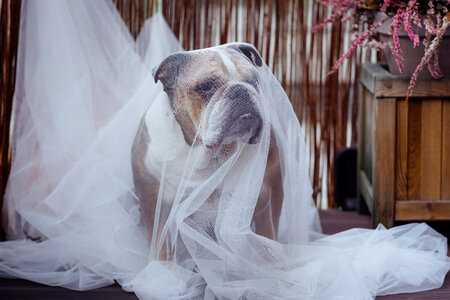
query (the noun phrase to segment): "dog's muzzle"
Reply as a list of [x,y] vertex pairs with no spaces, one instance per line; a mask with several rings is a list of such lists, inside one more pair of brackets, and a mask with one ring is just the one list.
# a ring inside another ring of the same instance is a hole
[[230,144],[239,140],[254,144],[259,142],[261,130],[263,125],[263,120],[260,113],[257,100],[258,95],[253,87],[245,83],[235,83],[228,86],[223,92],[220,101],[223,103],[216,104],[222,107],[221,112],[211,113],[210,118],[217,118],[220,122],[220,128],[217,128],[218,133],[215,139],[210,143],[206,143],[206,147],[212,149],[216,149],[222,144]]

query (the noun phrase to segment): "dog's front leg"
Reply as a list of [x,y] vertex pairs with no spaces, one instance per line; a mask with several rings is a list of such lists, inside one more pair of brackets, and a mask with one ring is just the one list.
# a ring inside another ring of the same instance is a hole
[[[147,230],[148,242],[156,251],[153,258],[162,261],[170,260],[173,256],[172,246],[167,238],[164,239],[160,245],[161,237],[161,233],[170,212],[170,206],[163,202],[158,212],[157,209],[157,203],[158,199],[159,183],[160,182],[153,178],[151,179],[147,179],[146,184],[144,189],[140,189],[139,193],[137,188],[136,191],[140,200],[141,215],[144,221]],[[158,220],[154,219],[157,215]]]
[[[133,179],[135,188],[135,192],[140,202],[141,216],[146,226],[148,237],[148,242],[156,251],[153,258],[165,261],[170,259],[173,255],[171,251],[172,247],[167,240],[163,241],[161,249],[158,254],[158,242],[161,237],[161,232],[164,225],[170,212],[170,208],[163,200],[160,209],[157,209],[157,205],[160,183],[148,170],[145,163],[145,158],[150,140],[146,127],[142,120],[139,129],[134,141],[132,149],[132,161]],[[157,222],[155,222],[155,216],[159,216]]]
[[262,186],[254,214],[253,219],[255,227],[255,232],[258,234],[277,241],[278,235],[279,219],[281,214],[283,199],[283,191],[281,170],[278,150],[276,146],[276,142],[272,133],[272,135],[267,164]]
[[255,227],[255,233],[277,241],[278,236],[279,218],[280,218],[282,203],[283,193],[281,184],[276,184],[272,186],[263,186],[258,200],[258,204],[256,208],[254,213],[253,220]]

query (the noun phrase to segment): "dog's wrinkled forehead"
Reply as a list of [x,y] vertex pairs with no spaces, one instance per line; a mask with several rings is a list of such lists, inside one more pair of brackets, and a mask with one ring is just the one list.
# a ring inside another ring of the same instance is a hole
[[262,60],[257,50],[251,44],[237,43],[222,46],[192,51],[181,52],[173,54],[168,57],[154,70],[153,75],[156,83],[159,79],[163,85],[166,92],[170,95],[173,93],[173,88],[178,81],[192,80],[201,76],[208,76],[208,74],[218,70],[225,72],[231,78],[244,74],[250,69],[255,69],[262,66]]

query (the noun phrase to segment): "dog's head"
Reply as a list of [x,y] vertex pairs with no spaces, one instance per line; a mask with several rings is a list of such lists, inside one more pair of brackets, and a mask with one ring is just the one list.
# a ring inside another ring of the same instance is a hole
[[155,82],[160,81],[169,97],[176,118],[182,129],[186,142],[190,145],[195,142],[202,143],[208,148],[215,150],[222,145],[227,145],[240,141],[256,144],[259,140],[263,124],[259,101],[259,77],[257,68],[262,67],[262,60],[256,49],[248,44],[231,44],[209,50],[205,50],[176,53],[166,58],[154,71]]

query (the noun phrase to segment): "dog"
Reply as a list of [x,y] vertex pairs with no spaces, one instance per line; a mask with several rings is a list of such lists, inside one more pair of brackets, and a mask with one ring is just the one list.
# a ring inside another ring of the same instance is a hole
[[[132,148],[132,167],[135,192],[140,202],[141,215],[144,221],[150,243],[155,235],[159,236],[162,228],[169,214],[185,169],[189,155],[197,161],[195,174],[185,183],[186,193],[191,192],[217,170],[236,149],[239,143],[257,144],[260,140],[264,121],[260,109],[258,69],[262,67],[262,59],[258,52],[251,44],[236,43],[218,47],[215,51],[201,50],[175,53],[166,58],[153,72],[155,82],[161,81],[164,90],[145,113],[140,123]],[[274,133],[271,129],[269,152],[263,182],[253,216],[252,225],[256,234],[276,240],[283,199],[282,177],[279,154]],[[215,239],[214,231],[211,227],[215,217],[213,210],[204,209],[209,216],[191,216],[188,221]],[[167,240],[156,258],[160,260],[169,260],[173,254]],[[160,190],[160,179],[164,176],[164,190],[161,207],[157,209],[157,201]],[[214,191],[208,200],[208,204],[217,201],[219,191]],[[155,220],[157,210],[159,214]]]

